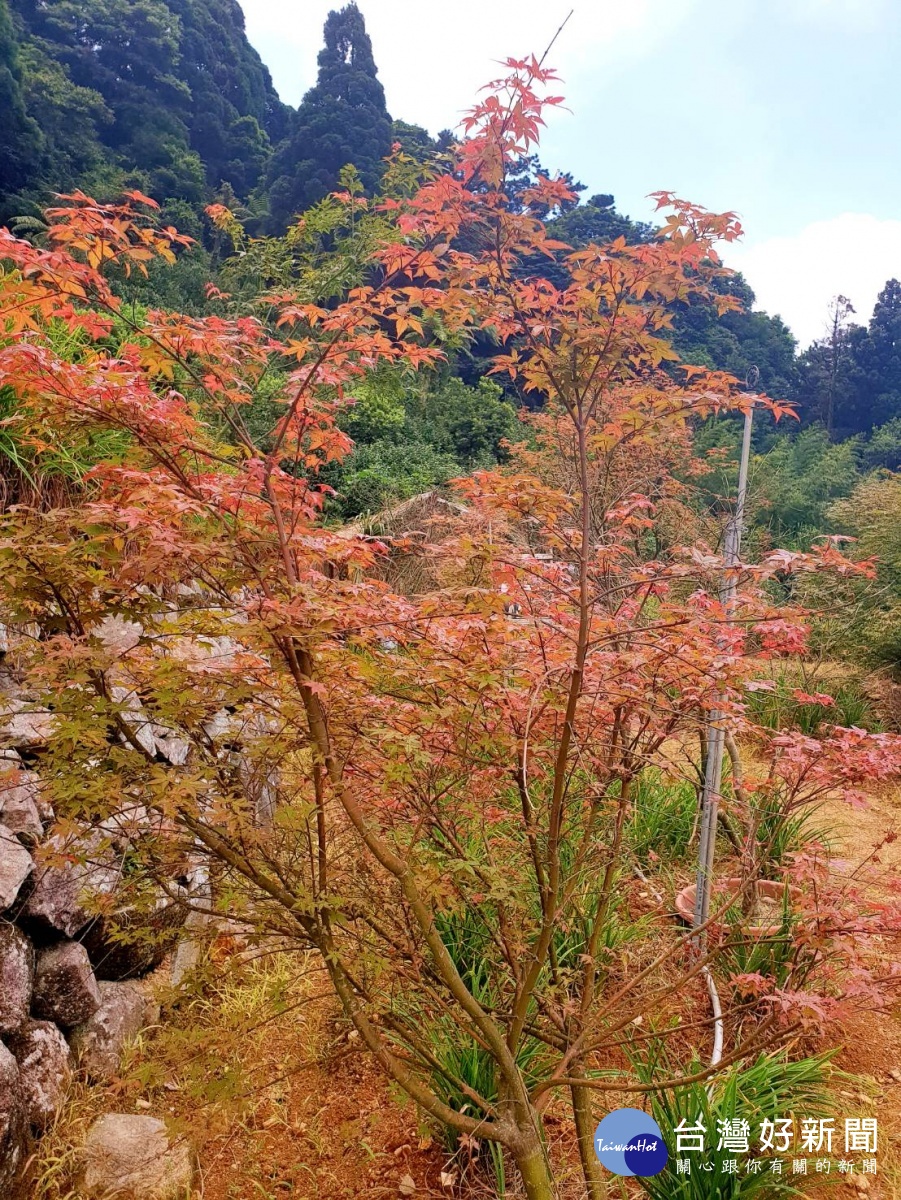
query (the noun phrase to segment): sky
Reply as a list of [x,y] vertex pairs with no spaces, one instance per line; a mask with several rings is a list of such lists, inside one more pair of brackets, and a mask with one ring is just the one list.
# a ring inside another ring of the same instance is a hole
[[[502,58],[542,52],[571,9],[571,16],[548,57],[562,78],[568,109],[552,114],[539,153],[547,170],[568,170],[592,192],[613,193],[618,209],[637,219],[651,218],[650,191],[669,190],[716,211],[737,210],[747,233],[725,256],[727,263],[743,271],[758,297],[758,306],[783,317],[803,346],[824,333],[830,300],[839,293],[849,297],[860,321],[866,321],[884,281],[901,275],[901,113],[895,80],[901,36],[901,0],[454,0],[359,0],[392,116],[437,130],[455,126],[482,84],[496,76]],[[262,56],[284,101],[296,105],[314,81],[324,18],[344,0],[241,0],[250,40]]]

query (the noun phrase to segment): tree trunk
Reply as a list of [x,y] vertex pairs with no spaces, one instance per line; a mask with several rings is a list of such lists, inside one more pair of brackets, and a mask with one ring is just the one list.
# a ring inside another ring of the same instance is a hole
[[594,1149],[594,1135],[595,1125],[592,1109],[590,1088],[572,1086],[570,1090],[581,1164],[588,1200],[606,1200],[607,1190],[603,1170]]
[[537,1136],[533,1133],[524,1136],[522,1142],[511,1151],[516,1166],[522,1179],[528,1200],[556,1200],[556,1192],[545,1148]]

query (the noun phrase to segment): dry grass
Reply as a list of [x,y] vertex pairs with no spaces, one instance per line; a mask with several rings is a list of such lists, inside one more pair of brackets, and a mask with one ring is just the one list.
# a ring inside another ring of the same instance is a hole
[[121,1111],[155,1116],[166,1121],[174,1135],[191,1139],[202,1165],[196,1200],[269,1200],[289,1196],[304,1200],[350,1200],[364,1194],[372,1200],[397,1196],[400,1179],[409,1174],[420,1197],[447,1196],[438,1179],[447,1158],[413,1108],[394,1095],[337,1014],[332,1000],[324,994],[320,973],[306,956],[279,954],[248,956],[228,955],[228,946],[215,946],[202,994],[169,1006],[164,1024],[139,1039],[127,1052],[118,1078],[103,1086],[74,1085],[62,1114],[40,1143],[35,1160],[34,1200],[76,1200],[79,1148],[92,1121],[102,1112]]
[[[835,1065],[859,1078],[859,1087],[843,1098],[848,1116],[867,1115],[879,1119],[879,1174],[860,1190],[859,1180],[830,1187],[824,1196],[864,1197],[868,1200],[897,1200],[901,1195],[901,997],[896,996],[895,1003],[879,1013],[862,1007],[845,1022],[839,1034],[843,1045]],[[836,870],[863,883],[876,899],[897,881],[901,861],[901,839],[883,844],[887,833],[901,832],[901,788],[873,792],[869,809],[852,811],[838,800],[829,801],[824,811],[834,831],[836,842]],[[901,943],[896,939],[882,948],[889,960],[901,957]]]

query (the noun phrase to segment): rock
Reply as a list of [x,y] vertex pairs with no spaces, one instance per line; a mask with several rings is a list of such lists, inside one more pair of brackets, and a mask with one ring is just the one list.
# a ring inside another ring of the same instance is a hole
[[[20,756],[13,750],[0,751],[0,780],[0,791],[0,809],[10,802],[6,799],[7,793],[19,788],[23,789],[24,795],[31,799],[38,813],[41,822],[45,824],[54,820],[55,816],[52,805],[45,795],[41,779],[37,773],[24,767]],[[14,809],[19,801],[14,796],[11,804]]]
[[52,1120],[62,1103],[71,1078],[70,1049],[63,1035],[54,1023],[46,1021],[28,1021],[7,1042],[18,1063],[21,1090],[27,1122],[37,1132],[43,1131]]
[[90,1018],[74,1030],[70,1040],[71,1047],[77,1064],[91,1081],[104,1081],[114,1078],[118,1072],[123,1049],[126,1043],[136,1037],[146,1025],[148,1004],[139,986],[133,983],[104,981],[99,984],[100,1006]]
[[14,834],[0,824],[0,911],[8,909],[16,901],[23,884],[32,872],[35,865],[31,855]]
[[182,1200],[191,1187],[194,1179],[194,1154],[185,1140],[172,1141],[162,1121],[146,1115],[109,1114],[99,1118],[91,1127],[84,1143],[81,1191],[86,1200],[163,1200]]
[[27,1124],[18,1065],[12,1053],[0,1042],[0,1195],[11,1200],[16,1195],[26,1157],[27,1143]]
[[[24,822],[28,827],[23,831],[39,838],[43,832],[42,822],[53,819],[53,806],[43,797],[40,777],[32,770],[26,770],[22,765],[22,760],[14,750],[7,750],[0,757],[0,820],[16,833],[24,832],[17,827]],[[6,756],[16,754],[14,761]]]
[[243,753],[238,756],[239,762],[238,773],[243,792],[253,807],[254,823],[261,828],[270,828],[274,818],[278,793],[279,773],[268,763],[256,763]]
[[[157,752],[152,720],[145,710],[137,693],[132,689],[118,685],[111,688],[111,698],[118,705],[120,715],[129,728],[134,739],[149,755],[153,756]],[[131,743],[124,733],[119,733],[120,740],[127,745]]]
[[213,637],[202,637],[201,642],[208,646],[211,657],[216,659],[218,665],[231,668],[237,665],[239,655],[247,653],[240,643],[228,635]]
[[13,768],[0,772],[0,821],[13,833],[33,839],[41,838],[43,831],[42,814],[38,806],[39,784],[37,775],[33,772]]
[[15,1031],[27,1020],[31,1002],[34,974],[34,951],[30,941],[18,928],[3,922],[0,926],[0,1034],[7,1034]]
[[91,631],[92,635],[98,638],[106,649],[125,655],[139,644],[144,631],[142,626],[117,614],[107,614]]
[[32,798],[26,794],[16,798],[10,803],[5,806],[2,816],[4,826],[11,832],[29,845],[33,844],[43,835],[43,826],[38,809]]
[[107,838],[115,849],[124,850],[136,840],[148,834],[161,834],[162,818],[152,813],[145,805],[135,801],[129,801],[108,816],[96,827],[98,832]]
[[53,731],[53,715],[47,709],[34,709],[21,700],[12,700],[0,715],[0,745],[16,749],[32,750],[45,748]]
[[149,912],[126,906],[107,916],[101,917],[91,923],[79,938],[87,950],[97,979],[120,981],[145,974],[160,964],[168,952],[175,947],[187,914],[184,904],[161,897],[155,909]]
[[239,748],[246,721],[238,714],[222,708],[208,721],[202,725],[203,732],[210,741],[222,743],[226,747]]
[[88,831],[76,839],[54,836],[41,847],[49,853],[48,861],[38,864],[32,891],[22,909],[22,918],[36,924],[39,928],[72,937],[88,923],[94,914],[90,905],[96,898],[111,894],[118,884],[121,872],[121,856],[99,832]]
[[63,942],[39,953],[36,961],[32,1010],[38,1018],[55,1021],[67,1029],[89,1020],[100,1004],[100,992],[85,948],[77,942]]
[[[188,974],[195,969],[199,961],[203,940],[203,932],[209,921],[208,913],[192,908],[185,921],[183,935],[176,948],[171,967],[171,982],[174,987],[180,987]],[[207,867],[201,863],[192,868],[188,882],[188,896],[202,908],[210,907],[212,895]]]
[[160,731],[160,727],[155,727],[155,734],[157,750],[172,765],[178,767],[184,766],[188,759],[191,748],[190,742],[173,734],[166,735]]

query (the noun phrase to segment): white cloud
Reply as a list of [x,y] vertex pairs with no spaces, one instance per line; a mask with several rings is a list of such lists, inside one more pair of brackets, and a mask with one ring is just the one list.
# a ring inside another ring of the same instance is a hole
[[[675,27],[687,21],[699,0],[581,0],[457,0],[453,7],[430,0],[359,0],[392,115],[427,126],[433,132],[455,125],[485,82],[499,74],[497,62],[508,57],[540,55],[572,8],[574,12],[547,60],[572,84],[577,75],[590,76],[595,89],[606,75],[617,73],[661,43]],[[250,39],[269,67],[283,100],[295,105],[316,79],[316,57],[322,44],[322,26],[329,10],[340,7],[343,0],[306,0],[301,4],[289,4],[284,0],[241,0]]]
[[808,225],[795,235],[772,238],[729,248],[725,256],[727,264],[741,270],[756,293],[758,306],[785,319],[803,347],[824,334],[830,300],[839,293],[848,297],[856,309],[855,320],[864,324],[871,316],[874,303],[887,278],[901,277],[901,220],[879,219],[867,213],[846,213]]
[[[703,111],[696,89],[672,109],[673,130],[682,129],[679,170],[673,171],[672,155],[661,179],[638,168],[633,160],[611,160],[610,122],[627,121],[634,88],[656,88],[663,99],[671,83],[656,72],[642,72],[642,61],[674,43],[681,29],[704,26],[715,13],[718,33],[740,40],[745,23],[760,11],[749,0],[718,6],[712,0],[459,0],[452,6],[433,0],[360,0],[390,111],[397,117],[427,126],[433,132],[455,125],[486,81],[500,73],[499,59],[541,53],[572,7],[574,12],[548,58],[563,78],[562,90],[574,113],[553,113],[544,146],[547,166],[569,168],[592,185],[623,191],[622,178],[632,179],[626,210],[642,207],[638,198],[653,186],[670,186],[696,196],[695,179],[708,179],[704,191],[710,205],[754,207],[747,193],[743,205],[732,158],[722,154],[721,178],[703,131]],[[862,212],[850,212],[802,227],[797,233],[730,247],[726,261],[745,272],[764,310],[782,315],[803,346],[823,333],[830,299],[841,292],[852,300],[859,320],[866,321],[885,279],[901,273],[901,221],[881,220]],[[347,0],[242,0],[249,37],[269,67],[282,98],[295,105],[315,80],[324,19]],[[770,0],[762,6],[813,33],[841,30],[849,36],[870,31],[889,11],[890,0]],[[757,104],[744,64],[711,54],[702,78],[702,91],[736,119]],[[778,168],[775,147],[744,124],[732,138],[741,137],[743,177],[771,181],[765,192],[777,190]],[[654,162],[659,157],[658,132],[646,129],[647,145],[627,152]],[[791,221],[783,199],[770,229]]]
[[788,0],[784,11],[795,20],[822,28],[836,28],[854,32],[869,32],[877,28],[888,12],[888,0]]

